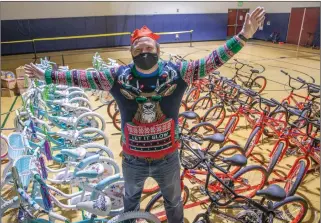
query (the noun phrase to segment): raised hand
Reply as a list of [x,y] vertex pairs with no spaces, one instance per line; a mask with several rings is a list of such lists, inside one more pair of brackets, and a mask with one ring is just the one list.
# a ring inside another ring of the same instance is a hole
[[36,78],[40,80],[44,80],[44,76],[45,72],[44,70],[38,67],[32,63],[29,64],[31,65],[27,64],[24,66],[25,72],[26,75],[30,78]]
[[263,7],[257,7],[251,14],[247,13],[246,16],[245,20],[241,33],[244,37],[248,39],[253,37],[253,36],[259,27],[264,21],[265,17],[265,11]]

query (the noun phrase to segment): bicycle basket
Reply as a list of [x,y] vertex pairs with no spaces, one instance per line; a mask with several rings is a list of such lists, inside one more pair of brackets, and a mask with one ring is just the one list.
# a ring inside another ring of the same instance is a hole
[[36,169],[35,160],[33,156],[29,155],[19,157],[17,160],[16,159],[13,165],[14,166],[16,167],[17,172],[19,175],[22,185],[24,188],[28,187],[29,184],[32,176],[32,170],[34,170]]
[[19,157],[25,154],[25,147],[23,141],[23,135],[20,133],[11,133],[10,135],[9,133],[8,140],[9,146],[8,155],[11,160],[15,160]]

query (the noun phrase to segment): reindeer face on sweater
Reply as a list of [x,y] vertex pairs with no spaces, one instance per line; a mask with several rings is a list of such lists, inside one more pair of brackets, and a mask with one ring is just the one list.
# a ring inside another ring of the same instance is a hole
[[136,113],[134,117],[135,120],[143,124],[156,122],[165,116],[164,115],[161,109],[160,102],[163,97],[171,95],[174,91],[177,85],[172,83],[174,79],[174,75],[168,75],[165,82],[160,85],[158,79],[156,85],[156,89],[152,92],[147,93],[140,90],[139,87],[140,86],[138,80],[136,83],[136,87],[130,85],[128,79],[119,80],[123,87],[120,91],[127,99],[131,100],[135,100],[138,104],[138,108]]

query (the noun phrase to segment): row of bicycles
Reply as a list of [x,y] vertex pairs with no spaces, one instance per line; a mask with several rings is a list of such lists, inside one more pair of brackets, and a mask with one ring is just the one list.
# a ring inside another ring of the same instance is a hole
[[[281,69],[280,75],[284,75],[288,80],[287,86],[290,90],[288,95],[279,101],[265,98],[261,95],[267,84],[267,79],[262,75],[263,69],[259,70],[250,65],[235,59],[235,74],[231,79],[221,76],[217,70],[207,78],[195,81],[186,91],[181,104],[179,119],[181,143],[180,154],[182,169],[181,183],[182,187],[182,201],[187,209],[210,202],[207,212],[199,215],[195,218],[194,222],[210,222],[211,214],[224,220],[235,222],[301,222],[306,214],[308,209],[307,201],[295,194],[307,174],[318,169],[320,162],[320,88],[317,84],[307,82],[299,77],[295,78]],[[155,181],[149,179],[145,182],[144,193],[156,193],[148,204],[145,210],[154,214],[162,221],[166,220],[163,198]],[[111,97],[107,107],[107,113],[112,120],[115,128],[120,130],[120,113],[116,103]],[[206,200],[189,202],[190,190],[184,183],[187,178],[190,184],[198,184],[200,194],[209,196]],[[233,136],[242,130],[241,119],[246,121],[246,128],[252,129],[245,140],[245,145],[240,145],[240,140],[235,140]],[[270,144],[269,160],[265,162],[255,149],[263,145]],[[281,173],[276,169],[290,156],[295,157],[291,164],[291,168]],[[170,60],[185,60],[177,55],[170,55]],[[254,200],[257,195],[263,197],[260,201]],[[226,210],[232,211],[233,215],[226,214]],[[248,72],[242,72],[246,66]],[[247,165],[249,159],[252,163]]]
[[[250,75],[240,81],[239,71],[236,67],[237,74],[231,79],[222,76],[216,71],[205,79],[196,81],[185,93],[181,106],[179,118],[181,147],[179,149],[182,171],[181,177],[182,199],[185,209],[208,204],[206,212],[198,214],[193,222],[203,223],[216,222],[301,222],[308,211],[308,202],[296,193],[305,176],[320,164],[320,119],[319,86],[294,77],[282,71],[289,79],[290,94],[282,101],[264,98],[261,94],[266,85],[266,79],[255,79],[261,71],[251,69]],[[13,189],[18,195],[8,200],[1,197],[1,215],[11,208],[18,208],[18,218],[20,222],[43,222],[38,216],[47,215],[50,221],[69,221],[65,217],[54,212],[53,208],[72,210],[82,213],[83,222],[121,222],[127,219],[133,219],[137,222],[153,222],[166,221],[166,217],[163,197],[155,181],[148,179],[145,183],[143,192],[152,196],[144,212],[122,213],[123,181],[112,151],[108,147],[105,120],[93,110],[87,95],[82,89],[64,86],[44,85],[38,81],[32,81],[32,86],[23,96],[23,107],[16,112],[15,126],[17,131],[7,136],[1,136],[1,143],[9,150],[1,153],[2,158],[9,158],[0,185]],[[116,103],[108,93],[98,93],[100,101],[105,105],[116,129],[120,122],[120,116]],[[94,55],[92,69],[101,70],[115,61],[104,62],[98,53]],[[243,145],[234,136],[243,129],[242,120],[246,121],[246,128],[251,129]],[[263,161],[256,150],[263,144],[271,147],[268,160]],[[290,156],[295,158],[290,169],[280,173],[277,168],[281,164]],[[63,185],[79,188],[77,192],[66,193],[58,188]],[[53,66],[52,69],[69,69],[66,67],[57,67],[45,59],[37,66]],[[194,188],[206,199],[195,201],[192,195]],[[243,67],[248,65],[235,61]],[[105,219],[106,215],[114,219]],[[53,162],[60,167],[52,166]],[[170,58],[182,59],[176,56]],[[67,204],[61,201],[67,199]]]
[[[228,221],[237,222],[301,222],[308,210],[307,202],[295,194],[304,178],[310,170],[320,167],[320,126],[319,111],[315,111],[316,107],[320,108],[319,101],[320,87],[314,84],[310,84],[299,78],[294,78],[284,72],[289,78],[290,82],[298,81],[307,92],[306,100],[300,103],[287,100],[279,101],[262,97],[259,93],[236,84],[233,80],[221,76],[217,72],[209,77],[211,83],[207,87],[212,90],[195,101],[200,104],[199,108],[194,105],[191,109],[180,114],[181,138],[180,158],[183,170],[181,177],[182,185],[182,197],[186,209],[199,205],[205,202],[211,202],[206,213],[198,215],[194,222],[210,222],[210,214]],[[162,221],[166,219],[162,197],[160,191],[148,204],[146,210],[159,216]],[[188,204],[189,188],[185,186],[186,179],[193,184],[197,184],[201,193],[208,196],[208,200]],[[246,138],[245,146],[240,146],[238,140],[233,140],[233,135],[241,129],[240,122],[244,118],[252,130]],[[256,152],[256,148],[262,145],[259,140],[265,135],[268,141],[272,145],[268,163],[264,162]],[[287,156],[295,156],[290,169],[280,174],[277,168]],[[151,183],[145,190],[149,192],[155,191],[159,188]],[[258,202],[253,199],[256,195],[264,197]],[[218,128],[226,121],[222,131]],[[247,160],[254,160],[249,166]],[[278,185],[283,184],[283,188]]]
[[[65,216],[61,214],[56,210],[73,211],[82,217],[81,223],[107,222],[111,223],[131,221],[148,222],[160,222],[155,215],[145,212],[123,212],[124,181],[120,173],[120,167],[114,159],[114,152],[108,148],[108,137],[106,133],[106,124],[104,118],[92,110],[92,105],[88,96],[82,89],[60,85],[46,85],[40,81],[32,80],[29,89],[21,96],[23,106],[16,111],[15,124],[15,131],[7,136],[1,134],[1,165],[5,167],[2,171],[1,178],[1,186],[2,190],[0,202],[0,214],[2,218],[12,210],[18,210],[14,214],[14,222],[28,223],[33,222],[72,222]],[[47,60],[43,60],[37,66],[47,69],[49,65],[51,69],[63,70],[69,68],[56,66]],[[70,190],[65,190],[66,185]]]

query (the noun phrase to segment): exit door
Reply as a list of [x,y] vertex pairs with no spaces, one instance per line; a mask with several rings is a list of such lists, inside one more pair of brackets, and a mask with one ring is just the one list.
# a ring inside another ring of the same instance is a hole
[[231,37],[239,33],[242,29],[245,19],[246,15],[249,11],[249,9],[228,9],[228,19],[227,36],[230,37]]

